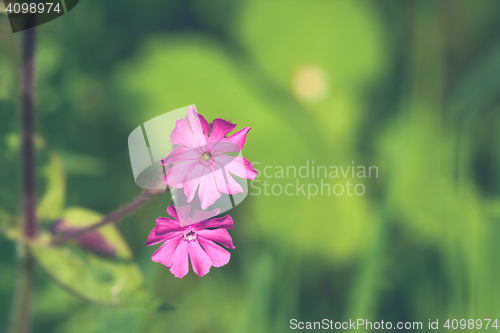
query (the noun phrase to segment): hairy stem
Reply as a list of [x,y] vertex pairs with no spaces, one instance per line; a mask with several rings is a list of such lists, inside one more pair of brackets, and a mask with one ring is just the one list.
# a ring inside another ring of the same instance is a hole
[[35,181],[35,163],[33,138],[34,133],[34,56],[36,35],[34,27],[25,31],[23,41],[23,56],[21,72],[21,94],[22,116],[22,135],[23,157],[23,178],[24,182],[23,197],[24,227],[24,236],[28,239],[32,239],[38,237],[38,224],[36,214]]
[[99,228],[103,226],[117,221],[133,213],[139,208],[149,199],[155,195],[165,193],[168,189],[166,190],[147,190],[143,192],[136,198],[131,202],[119,209],[107,215],[101,220],[95,223],[84,228],[78,229],[74,231],[68,232],[63,232],[55,236],[51,243],[54,245],[58,245],[63,243],[69,240],[79,238],[84,234],[88,232]]
[[[20,266],[14,300],[10,333],[29,333],[31,330],[31,319],[32,293],[34,274],[34,259],[29,251],[26,241],[37,238],[39,232],[36,214],[35,179],[35,159],[33,138],[34,134],[34,92],[35,88],[34,79],[35,72],[34,63],[35,43],[36,39],[35,28],[24,31],[23,36],[22,65],[20,75],[20,85],[22,116],[22,136],[23,180],[23,240],[19,243],[20,257]],[[31,14],[26,20],[34,20]]]

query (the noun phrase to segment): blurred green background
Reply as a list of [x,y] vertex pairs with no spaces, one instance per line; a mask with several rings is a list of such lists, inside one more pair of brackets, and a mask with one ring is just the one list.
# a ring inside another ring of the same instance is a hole
[[[129,260],[127,270],[110,272],[119,282],[120,274],[132,274],[149,292],[176,309],[152,309],[98,304],[88,300],[110,299],[108,287],[97,288],[72,270],[64,278],[87,296],[87,301],[64,291],[48,276],[61,273],[36,268],[33,331],[62,333],[181,332],[288,332],[290,318],[305,321],[367,319],[374,321],[420,321],[427,325],[428,320],[496,318],[500,315],[499,259],[500,251],[500,117],[500,1],[492,0],[397,1],[299,0],[148,0],[84,0],[70,13],[38,28],[36,125],[39,210],[45,231],[56,218],[70,214],[65,207],[85,207],[105,215],[132,200],[141,192],[134,182],[128,155],[127,136],[136,126],[158,115],[193,103],[208,120],[220,117],[251,128],[243,155],[260,166],[303,166],[308,161],[327,166],[378,165],[378,178],[348,180],[366,185],[366,194],[359,196],[250,196],[230,213],[236,224],[231,233],[236,247],[228,264],[199,279],[192,271],[181,281],[149,258],[158,246],[143,246],[158,216],[166,216],[167,195],[159,196],[117,225],[124,239],[120,246]],[[5,14],[0,14],[0,221],[4,230],[19,224],[21,189],[19,74],[22,34],[12,34]],[[17,265],[16,242],[0,236],[0,332],[8,328],[16,280]],[[296,180],[271,178],[268,182],[286,184]],[[342,179],[326,179],[331,184],[346,182]]]

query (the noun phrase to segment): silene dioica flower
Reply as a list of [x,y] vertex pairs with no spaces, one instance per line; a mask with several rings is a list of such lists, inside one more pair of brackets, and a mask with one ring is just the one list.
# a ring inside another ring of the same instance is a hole
[[[194,272],[200,277],[208,273],[211,266],[220,267],[228,263],[231,255],[225,248],[235,249],[227,229],[233,229],[233,219],[228,215],[218,218],[211,218],[220,213],[220,209],[204,211],[219,199],[222,193],[231,195],[244,192],[243,187],[231,176],[254,180],[257,172],[249,161],[241,156],[238,156],[245,143],[247,134],[250,128],[246,127],[229,136],[237,125],[222,119],[215,119],[211,124],[191,106],[187,119],[178,119],[170,136],[174,149],[159,163],[168,168],[163,180],[166,185],[182,189],[189,205],[176,208],[172,205],[168,207],[167,211],[171,217],[158,217],[156,226],[149,235],[146,245],[162,244],[152,256],[152,260],[167,266],[176,277],[181,278],[188,273],[190,260]],[[196,202],[192,202],[197,191],[200,201],[191,215],[191,207]]]
[[[187,274],[189,269],[188,256],[194,271],[200,277],[208,273],[211,266],[220,267],[228,263],[230,259],[230,253],[216,243],[223,245],[227,248],[234,249],[233,243],[227,229],[233,229],[233,219],[228,215],[223,217],[204,220],[204,216],[213,216],[218,214],[219,210],[210,212],[196,211],[193,220],[190,216],[191,207],[187,205],[176,209],[172,204],[166,210],[172,218],[164,217],[158,217],[156,226],[149,235],[146,245],[153,245],[164,242],[152,256],[152,260],[167,266],[176,277],[181,278]],[[192,223],[201,220],[201,222]]]
[[244,146],[247,134],[250,128],[246,127],[231,135],[227,136],[237,125],[222,119],[214,119],[210,125],[203,116],[195,111],[194,106],[188,110],[188,119],[178,119],[170,136],[171,141],[176,147],[168,156],[159,162],[166,167],[172,165],[168,170],[164,178],[164,183],[179,189],[183,188],[189,204],[192,201],[198,188],[202,209],[206,209],[221,197],[221,193],[229,194],[244,193],[243,189],[234,179],[231,175],[252,180],[256,177],[257,173],[252,165],[247,159],[240,156],[233,156],[228,154],[237,154]]

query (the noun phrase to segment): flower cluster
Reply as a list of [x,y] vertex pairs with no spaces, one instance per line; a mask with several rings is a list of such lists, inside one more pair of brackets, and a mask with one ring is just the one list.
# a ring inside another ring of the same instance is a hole
[[[250,128],[246,127],[231,135],[227,135],[235,129],[237,125],[223,119],[214,119],[211,124],[191,106],[187,119],[178,119],[170,136],[174,149],[160,163],[168,170],[164,177],[164,183],[183,192],[188,204],[178,207],[170,206],[166,209],[171,218],[159,217],[145,245],[153,245],[164,242],[153,255],[152,260],[167,266],[176,277],[181,278],[187,274],[190,260],[194,271],[200,277],[209,272],[211,266],[220,267],[228,263],[230,259],[230,253],[221,246],[234,249],[228,229],[233,229],[233,219],[228,215],[217,218],[212,218],[220,213],[219,207],[208,211],[209,206],[214,206],[223,193],[231,195],[245,192],[242,187],[232,176],[253,180],[258,173],[248,160],[238,155],[245,143],[247,134]],[[199,200],[195,200],[197,192]]]

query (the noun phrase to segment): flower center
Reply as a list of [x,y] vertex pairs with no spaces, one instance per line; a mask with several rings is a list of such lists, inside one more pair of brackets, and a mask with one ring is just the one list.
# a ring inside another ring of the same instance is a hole
[[186,233],[184,233],[184,239],[188,241],[191,241],[196,239],[197,237],[197,235],[195,231],[194,230],[190,230]]
[[207,151],[201,154],[202,161],[207,162],[211,160],[212,156],[212,154],[208,151]]

